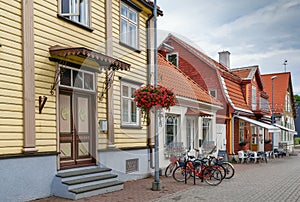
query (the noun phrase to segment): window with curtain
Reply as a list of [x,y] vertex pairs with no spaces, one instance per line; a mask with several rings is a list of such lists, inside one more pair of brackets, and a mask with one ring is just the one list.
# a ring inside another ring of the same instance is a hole
[[241,120],[239,120],[239,142],[244,142],[245,140],[245,122]]

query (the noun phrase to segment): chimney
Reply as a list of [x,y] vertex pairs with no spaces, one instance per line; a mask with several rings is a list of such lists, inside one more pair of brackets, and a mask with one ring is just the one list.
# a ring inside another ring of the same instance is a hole
[[230,52],[228,51],[221,51],[223,52],[218,52],[219,56],[219,63],[228,68],[229,70],[230,68]]

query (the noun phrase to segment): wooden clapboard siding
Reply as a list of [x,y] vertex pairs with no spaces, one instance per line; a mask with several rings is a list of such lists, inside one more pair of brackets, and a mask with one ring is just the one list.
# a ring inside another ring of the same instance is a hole
[[1,46],[0,62],[0,87],[1,85],[0,95],[0,154],[17,153],[21,153],[23,144],[23,94],[22,58],[22,54],[21,13],[21,1],[6,1],[0,0],[1,24]]
[[[114,90],[114,107],[115,143],[116,147],[121,148],[138,147],[142,147],[147,145],[147,128],[142,122],[142,129],[127,129],[121,127],[121,90],[120,92],[121,84],[118,78],[120,77],[128,79],[142,83],[146,84],[147,74],[147,65],[146,34],[146,23],[147,17],[142,11],[139,15],[139,52],[134,51],[124,46],[120,45],[119,41],[120,27],[120,1],[114,0],[112,7],[112,22],[113,52],[113,57],[117,58],[131,65],[130,71],[120,71],[116,72],[115,79],[113,86]],[[99,140],[99,145],[105,144],[105,141],[101,142]]]
[[[107,93],[106,95],[105,84],[105,75],[104,73],[102,74],[98,74],[97,81],[98,95],[97,102],[98,116],[97,114],[98,121],[101,120],[107,120],[107,110],[106,105],[107,107],[106,99]],[[106,149],[108,141],[107,137],[107,133],[102,131],[98,131],[98,149]],[[104,90],[104,95],[101,100],[99,100],[101,95]]]
[[[43,1],[35,0],[34,24],[35,36],[35,60],[36,110],[36,144],[39,151],[55,151],[57,143],[56,101],[56,92],[53,96],[50,93],[51,86],[54,82],[56,64],[48,60],[49,54],[49,47],[55,45],[79,47],[83,47],[100,52],[105,54],[105,5],[104,0],[100,1],[92,1],[91,8],[92,15],[91,24],[91,28],[94,29],[93,32],[88,31],[80,27],[58,18],[57,15],[57,1],[47,0]],[[42,114],[38,114],[38,96],[47,96],[48,99],[43,110]],[[98,110],[100,114],[99,118],[106,119],[105,111],[106,103],[103,104],[98,102]],[[102,88],[102,83],[98,83],[98,91]],[[97,80],[101,82],[102,77],[101,74]]]

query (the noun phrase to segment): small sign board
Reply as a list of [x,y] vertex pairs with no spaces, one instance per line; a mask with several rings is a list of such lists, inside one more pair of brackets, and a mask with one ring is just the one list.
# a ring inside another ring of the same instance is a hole
[[224,162],[228,161],[228,157],[227,152],[226,150],[218,150],[218,158],[221,157],[223,157],[223,161],[226,161]]

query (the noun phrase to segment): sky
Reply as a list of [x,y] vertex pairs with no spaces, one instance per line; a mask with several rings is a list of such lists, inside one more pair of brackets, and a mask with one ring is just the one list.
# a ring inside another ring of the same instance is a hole
[[[164,13],[163,17],[158,17],[157,21],[158,35],[158,46],[169,33],[174,34],[203,52],[213,59],[219,61],[218,51],[228,51],[231,53],[230,58],[230,64],[231,68],[259,65],[261,74],[275,73],[284,71],[291,72],[293,89],[294,94],[300,95],[300,0],[184,0],[157,0],[157,4]],[[286,67],[282,64],[287,60]]]

